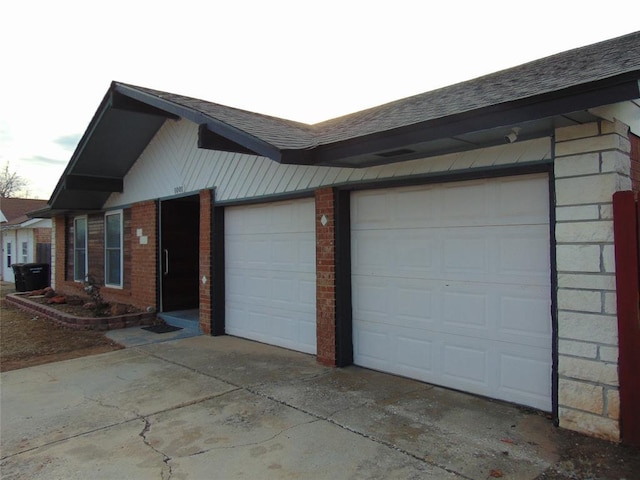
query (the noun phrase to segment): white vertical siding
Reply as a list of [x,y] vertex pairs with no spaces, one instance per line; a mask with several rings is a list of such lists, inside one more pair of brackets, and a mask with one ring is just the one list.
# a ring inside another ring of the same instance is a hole
[[305,190],[327,185],[449,171],[539,160],[550,158],[550,139],[546,138],[483,149],[362,169],[290,165],[282,165],[263,157],[233,153],[197,149],[197,125],[185,120],[166,122],[124,178],[124,193],[113,193],[105,205],[105,209],[146,200],[171,196],[179,191],[194,192],[207,188],[216,187],[216,200],[221,201],[235,200]]

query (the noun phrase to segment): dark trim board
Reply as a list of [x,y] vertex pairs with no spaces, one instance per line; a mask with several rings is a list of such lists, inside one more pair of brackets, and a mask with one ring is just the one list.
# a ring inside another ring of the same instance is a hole
[[353,364],[353,336],[352,313],[352,289],[351,266],[351,223],[350,192],[345,190],[334,190],[334,210],[335,232],[334,242],[335,268],[335,309],[336,313],[335,324],[336,366],[341,367]]
[[161,303],[161,296],[162,292],[161,287],[161,247],[160,243],[161,233],[161,227],[160,223],[161,219],[160,214],[160,199],[154,200],[155,212],[155,223],[156,229],[155,233],[156,237],[156,249],[155,253],[156,263],[156,307],[158,311],[160,311]]
[[216,205],[213,201],[213,194],[216,192],[212,192],[212,204],[211,255],[211,273],[210,277],[213,282],[211,296],[211,335],[216,336],[225,335],[225,330],[226,299],[225,280],[226,275],[225,266],[225,220],[224,207]]
[[402,177],[394,177],[333,185],[340,190],[354,191],[359,190],[369,190],[387,188],[458,182],[490,178],[494,178],[541,173],[550,173],[553,164],[553,160],[540,160],[542,161],[528,162],[516,165],[489,167],[485,167],[460,171],[450,171]]
[[[549,235],[551,287],[551,292],[550,296],[551,304],[552,340],[552,411],[553,422],[555,426],[559,426],[559,406],[558,397],[559,381],[558,366],[559,362],[558,315],[557,298],[558,284],[555,231],[556,221],[555,209],[556,199],[554,165],[553,160],[549,168]],[[555,140],[552,143],[552,159],[555,160]]]

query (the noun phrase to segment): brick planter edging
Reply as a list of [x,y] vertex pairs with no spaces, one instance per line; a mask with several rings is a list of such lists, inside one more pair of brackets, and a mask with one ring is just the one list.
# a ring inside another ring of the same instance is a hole
[[103,331],[135,326],[152,325],[156,320],[156,314],[144,312],[136,313],[132,313],[108,317],[80,317],[59,311],[54,308],[31,301],[24,297],[25,294],[16,293],[6,295],[5,300],[7,303],[12,304],[24,311],[40,316],[42,316],[61,325],[75,329]]

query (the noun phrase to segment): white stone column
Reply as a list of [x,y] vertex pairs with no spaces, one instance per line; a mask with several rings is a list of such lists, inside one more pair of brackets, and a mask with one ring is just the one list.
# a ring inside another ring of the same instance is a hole
[[558,396],[560,426],[566,428],[613,440],[619,440],[618,343],[616,308],[612,205],[612,195],[617,191],[631,189],[628,127],[620,122],[603,121],[557,129],[555,138],[556,240],[559,375]]

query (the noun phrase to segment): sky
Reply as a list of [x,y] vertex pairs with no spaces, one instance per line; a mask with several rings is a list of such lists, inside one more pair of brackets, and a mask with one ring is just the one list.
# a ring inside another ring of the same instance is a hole
[[310,124],[470,79],[564,51],[640,30],[640,1],[620,0],[610,3],[567,0],[508,1],[348,0],[181,0],[177,1],[155,0],[7,0],[0,7],[0,163],[28,181],[26,196],[48,200],[112,80],[180,94]]

